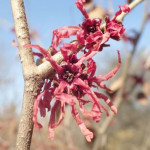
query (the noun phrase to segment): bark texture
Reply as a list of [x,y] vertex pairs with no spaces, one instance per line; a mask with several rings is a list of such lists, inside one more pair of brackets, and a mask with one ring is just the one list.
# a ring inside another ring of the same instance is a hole
[[30,39],[28,27],[25,13],[23,0],[11,0],[11,3],[14,20],[16,36],[17,36],[18,47],[19,49],[19,54],[22,65],[23,74],[24,78],[24,92],[22,109],[17,138],[16,147],[17,150],[29,150],[30,148],[33,126],[33,119],[32,121],[33,115],[33,105],[39,91],[41,87],[42,81],[42,79],[38,74],[34,61],[32,51],[32,49],[26,49],[22,47],[26,44],[30,44]]
[[18,150],[29,150],[30,148],[32,136],[33,128],[33,109],[34,101],[36,98],[39,91],[40,90],[42,81],[37,77],[31,77],[31,78],[25,81],[24,92],[23,101],[21,117],[19,125],[18,133],[17,137],[16,148]]

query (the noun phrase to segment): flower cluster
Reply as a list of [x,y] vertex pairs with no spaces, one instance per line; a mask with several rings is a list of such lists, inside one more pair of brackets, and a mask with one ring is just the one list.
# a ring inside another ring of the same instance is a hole
[[126,13],[130,11],[130,9],[127,4],[123,5],[124,6],[119,6],[120,10],[116,12],[115,16],[110,20],[109,17],[106,17],[105,20],[106,24],[106,28],[104,29],[100,29],[100,27],[102,20],[98,18],[90,19],[83,5],[85,1],[86,0],[77,0],[75,4],[82,13],[84,17],[84,19],[83,23],[78,26],[70,26],[59,28],[53,31],[53,36],[51,46],[52,50],[53,48],[53,53],[55,53],[57,52],[57,48],[64,38],[68,38],[71,36],[75,36],[77,40],[77,41],[74,42],[74,44],[67,44],[67,46],[63,46],[63,49],[67,50],[67,51],[71,49],[76,51],[76,46],[77,48],[80,44],[81,45],[89,51],[89,53],[92,51],[100,51],[104,48],[103,47],[107,46],[106,42],[111,38],[115,40],[120,40],[120,39],[123,34],[125,30],[121,22],[118,21],[117,18],[122,12]]
[[[99,99],[103,99],[113,112],[116,114],[117,110],[108,97],[103,94],[99,92],[99,88],[110,90],[103,82],[113,77],[120,68],[121,60],[119,51],[117,51],[118,55],[118,64],[116,68],[106,75],[95,75],[96,69],[96,64],[93,59],[93,56],[103,49],[103,47],[107,46],[106,42],[111,38],[119,40],[124,31],[122,23],[117,21],[116,17],[122,13],[120,12],[129,12],[129,9],[127,5],[121,6],[119,11],[118,11],[113,19],[106,18],[106,29],[101,31],[100,27],[102,20],[98,19],[90,19],[83,5],[86,0],[77,0],[75,4],[85,17],[83,23],[78,26],[69,26],[60,28],[53,31],[53,35],[52,42],[50,47],[53,51],[53,55],[59,51],[60,51],[64,57],[64,61],[59,65],[56,63],[50,53],[45,49],[37,45],[25,45],[24,48],[35,48],[39,50],[41,55],[49,62],[56,71],[56,73],[52,79],[46,79],[42,88],[34,104],[34,109],[33,120],[36,128],[39,129],[43,127],[38,121],[37,117],[39,109],[41,117],[46,117],[46,111],[50,111],[49,130],[49,138],[52,139],[54,138],[54,129],[63,121],[65,114],[65,107],[69,106],[71,110],[71,114],[77,123],[82,133],[89,143],[93,137],[93,133],[88,129],[86,127],[80,116],[78,111],[80,110],[83,115],[91,117],[94,121],[99,122],[101,118],[101,114],[105,111],[107,116],[109,115],[108,111],[104,105],[100,103]],[[68,38],[71,36],[76,36],[76,41],[68,43],[64,43],[60,46],[64,38]],[[86,108],[86,103],[90,103],[92,107],[90,111]],[[59,109],[60,113],[59,119],[56,120],[56,114]],[[77,53],[79,50],[84,53],[78,58]],[[76,108],[78,104],[79,110]]]

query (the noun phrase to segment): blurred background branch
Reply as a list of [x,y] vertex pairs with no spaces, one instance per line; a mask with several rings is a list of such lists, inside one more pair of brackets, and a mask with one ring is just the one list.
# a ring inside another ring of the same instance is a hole
[[[125,89],[125,87],[127,80],[128,74],[132,59],[136,50],[137,50],[137,46],[144,29],[147,19],[148,10],[149,2],[148,0],[145,1],[145,6],[144,11],[143,20],[141,24],[141,26],[139,30],[139,32],[137,36],[136,41],[133,46],[132,51],[128,53],[126,60],[126,61],[122,74],[122,79],[121,77],[122,81],[121,84],[122,84],[113,103],[114,103],[114,104],[119,110],[119,107],[123,100],[124,100],[123,93]],[[104,120],[100,127],[98,128],[97,133],[98,133],[95,141],[93,145],[93,150],[103,150],[103,146],[106,144],[101,144],[102,139],[105,138],[105,134],[110,124],[110,123],[114,117],[115,115],[110,110],[110,116]],[[133,6],[134,6],[133,9],[134,7],[139,4],[139,1],[137,1],[137,3],[135,3],[136,1],[134,1],[134,4],[137,4],[135,5],[130,5]],[[124,16],[124,15],[125,14],[121,15]],[[141,0],[140,2],[142,2]]]

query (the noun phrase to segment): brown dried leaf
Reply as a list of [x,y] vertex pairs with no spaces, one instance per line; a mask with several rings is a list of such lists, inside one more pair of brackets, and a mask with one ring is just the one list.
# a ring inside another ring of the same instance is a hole
[[123,78],[121,76],[120,78],[116,80],[111,84],[109,88],[113,91],[117,91],[122,85],[123,81]]
[[127,0],[127,3],[129,4],[134,0]]
[[150,83],[146,82],[144,82],[143,86],[143,90],[144,94],[148,97],[150,96]]
[[146,61],[145,66],[146,69],[150,70],[150,56],[149,56]]
[[137,99],[140,104],[143,105],[147,105],[148,104],[148,100],[144,93],[143,92],[139,92],[137,95]]
[[148,104],[148,99],[146,98],[142,98],[137,101],[142,105],[144,105],[144,106]]
[[99,6],[95,6],[88,14],[89,14],[90,19],[98,18],[102,18],[101,19],[105,17],[107,15],[108,15],[107,11]]
[[86,2],[84,4],[85,7],[89,9],[90,8],[93,6],[93,0],[86,0]]

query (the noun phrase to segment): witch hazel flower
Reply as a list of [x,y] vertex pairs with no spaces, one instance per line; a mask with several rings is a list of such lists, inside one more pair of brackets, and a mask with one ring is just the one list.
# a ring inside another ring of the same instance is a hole
[[109,17],[106,17],[105,19],[106,25],[106,29],[102,30],[101,31],[100,27],[102,20],[98,18],[90,19],[83,5],[85,1],[86,0],[77,0],[75,4],[76,4],[78,8],[81,12],[85,18],[83,23],[80,25],[79,25],[81,29],[77,32],[77,38],[79,43],[83,45],[85,45],[86,48],[90,50],[90,49],[94,50],[101,51],[105,45],[106,42],[111,38],[115,40],[120,40],[120,38],[123,34],[125,30],[121,22],[118,21],[117,18],[122,12],[127,13],[131,10],[130,9],[127,4],[123,5],[124,6],[119,6],[120,10],[116,12],[114,17],[113,17],[111,21]]
[[115,16],[110,20],[110,18],[108,17],[105,18],[106,26],[106,32],[109,32],[110,34],[110,38],[111,38],[115,40],[120,40],[121,36],[124,34],[125,30],[122,24],[122,22],[118,21],[117,18],[122,12],[126,13],[130,12],[130,9],[128,5],[126,4],[122,5],[124,6],[119,6],[120,10],[116,12]]
[[109,36],[110,37],[108,32],[103,34],[103,33],[100,29],[100,27],[102,20],[98,18],[90,19],[83,5],[85,1],[86,0],[77,0],[75,4],[76,4],[76,5],[83,15],[84,16],[84,20],[82,24],[79,25],[80,29],[77,33],[77,39],[79,43],[79,44],[84,45],[87,49],[92,50],[98,50],[96,51],[102,50],[102,48],[103,44],[107,42],[109,40]]
[[[54,131],[57,126],[62,122],[65,116],[65,107],[68,106],[70,107],[72,115],[79,127],[82,133],[85,137],[89,143],[93,137],[93,133],[86,127],[78,112],[80,110],[83,115],[91,117],[94,121],[99,122],[101,118],[103,111],[105,111],[107,116],[109,115],[107,108],[101,103],[100,103],[99,99],[103,99],[110,108],[116,115],[117,110],[111,102],[108,97],[101,93],[97,89],[101,88],[109,90],[103,82],[106,81],[115,75],[118,70],[119,70],[121,62],[120,55],[119,51],[117,51],[118,55],[118,64],[116,68],[106,75],[101,75],[95,76],[96,64],[92,58],[97,52],[93,51],[87,55],[86,53],[79,58],[77,58],[77,54],[69,54],[63,49],[61,49],[64,59],[63,64],[59,65],[54,61],[52,57],[47,50],[37,45],[30,45],[32,44],[23,46],[26,48],[35,48],[39,50],[46,60],[50,62],[53,67],[56,71],[56,73],[53,79],[46,79],[43,87],[34,104],[33,120],[36,128],[39,129],[43,127],[38,121],[37,116],[39,111],[41,116],[44,117],[46,116],[46,111],[50,111],[50,118],[48,127],[49,129],[49,138],[52,139],[54,138]],[[89,103],[93,106],[90,111],[86,109],[86,104]],[[58,120],[56,120],[56,112],[60,110],[60,115]],[[87,100],[84,96],[88,96]],[[77,109],[77,105],[79,106],[79,110]],[[65,45],[66,47],[69,45]]]
[[[92,51],[99,51],[103,50],[103,47],[109,46],[105,43],[111,38],[115,40],[120,40],[120,38],[124,32],[125,30],[121,22],[117,21],[116,17],[117,18],[122,12],[125,12],[126,13],[130,11],[130,9],[127,4],[123,5],[124,6],[119,6],[120,10],[116,12],[115,16],[114,16],[111,21],[107,16],[105,20],[106,24],[106,29],[102,30],[101,31],[100,26],[102,22],[103,21],[99,18],[90,19],[85,9],[83,4],[87,1],[85,0],[77,0],[75,3],[79,10],[80,10],[84,17],[84,21],[78,26],[68,26],[60,28],[57,29],[53,31],[53,35],[52,42],[50,47],[52,48],[54,54],[58,52],[60,49],[60,46],[59,46],[65,38],[70,38],[71,36],[75,36],[76,40],[75,39],[73,43],[66,43],[72,47],[79,47],[80,44],[82,47],[81,49],[85,52],[86,49],[89,53]],[[67,47],[65,47],[66,52],[67,50],[69,51],[71,50]],[[64,48],[64,44],[62,47]]]
[[[117,110],[110,100],[107,96],[99,92],[99,89],[104,89],[110,91],[104,82],[108,80],[114,76],[120,68],[121,60],[119,51],[117,51],[118,55],[118,64],[116,68],[106,75],[95,75],[96,69],[96,64],[92,58],[107,45],[106,42],[111,38],[119,40],[124,31],[122,23],[118,22],[116,18],[123,12],[129,12],[129,8],[127,5],[121,6],[119,11],[115,15],[113,19],[106,18],[106,30],[101,30],[100,27],[102,20],[97,18],[93,19],[90,19],[83,5],[86,0],[77,0],[76,4],[78,8],[82,13],[84,17],[83,23],[78,26],[69,26],[60,28],[53,31],[52,44],[51,42],[50,50],[51,48],[54,54],[60,51],[64,58],[64,60],[60,66],[54,60],[49,52],[45,49],[37,45],[25,45],[24,48],[36,48],[41,52],[36,54],[37,56],[44,57],[52,66],[55,69],[56,73],[53,78],[49,79],[45,79],[44,84],[34,104],[33,120],[36,128],[39,129],[43,127],[37,118],[39,112],[42,117],[46,117],[46,112],[49,111],[50,112],[50,116],[48,128],[49,132],[49,138],[52,139],[54,138],[54,131],[56,127],[60,125],[63,120],[65,116],[65,107],[68,106],[70,107],[72,115],[79,127],[82,133],[85,137],[89,143],[93,137],[93,133],[86,126],[79,114],[79,111],[81,111],[82,115],[91,117],[95,122],[100,122],[102,113],[105,112],[108,117],[109,113],[107,109],[99,100],[100,99],[104,100],[111,110],[116,114]],[[66,38],[69,38],[74,35],[77,39],[70,43],[65,43],[62,41]],[[77,53],[78,49],[79,49],[85,52],[80,56],[82,57],[77,58]],[[92,105],[91,110],[87,110],[86,106],[89,102]],[[57,120],[56,117],[58,111],[60,111],[60,115]],[[84,99],[86,95],[88,98]]]
[[[62,27],[54,30],[53,33],[52,41],[51,44],[50,48],[52,49],[54,54],[58,52],[58,49],[57,49],[59,45],[63,42],[63,39],[68,38],[72,37],[70,36],[75,36],[80,28],[76,26],[65,26],[67,27]],[[68,45],[73,46],[77,46],[77,43],[71,44],[72,43],[67,43]]]

